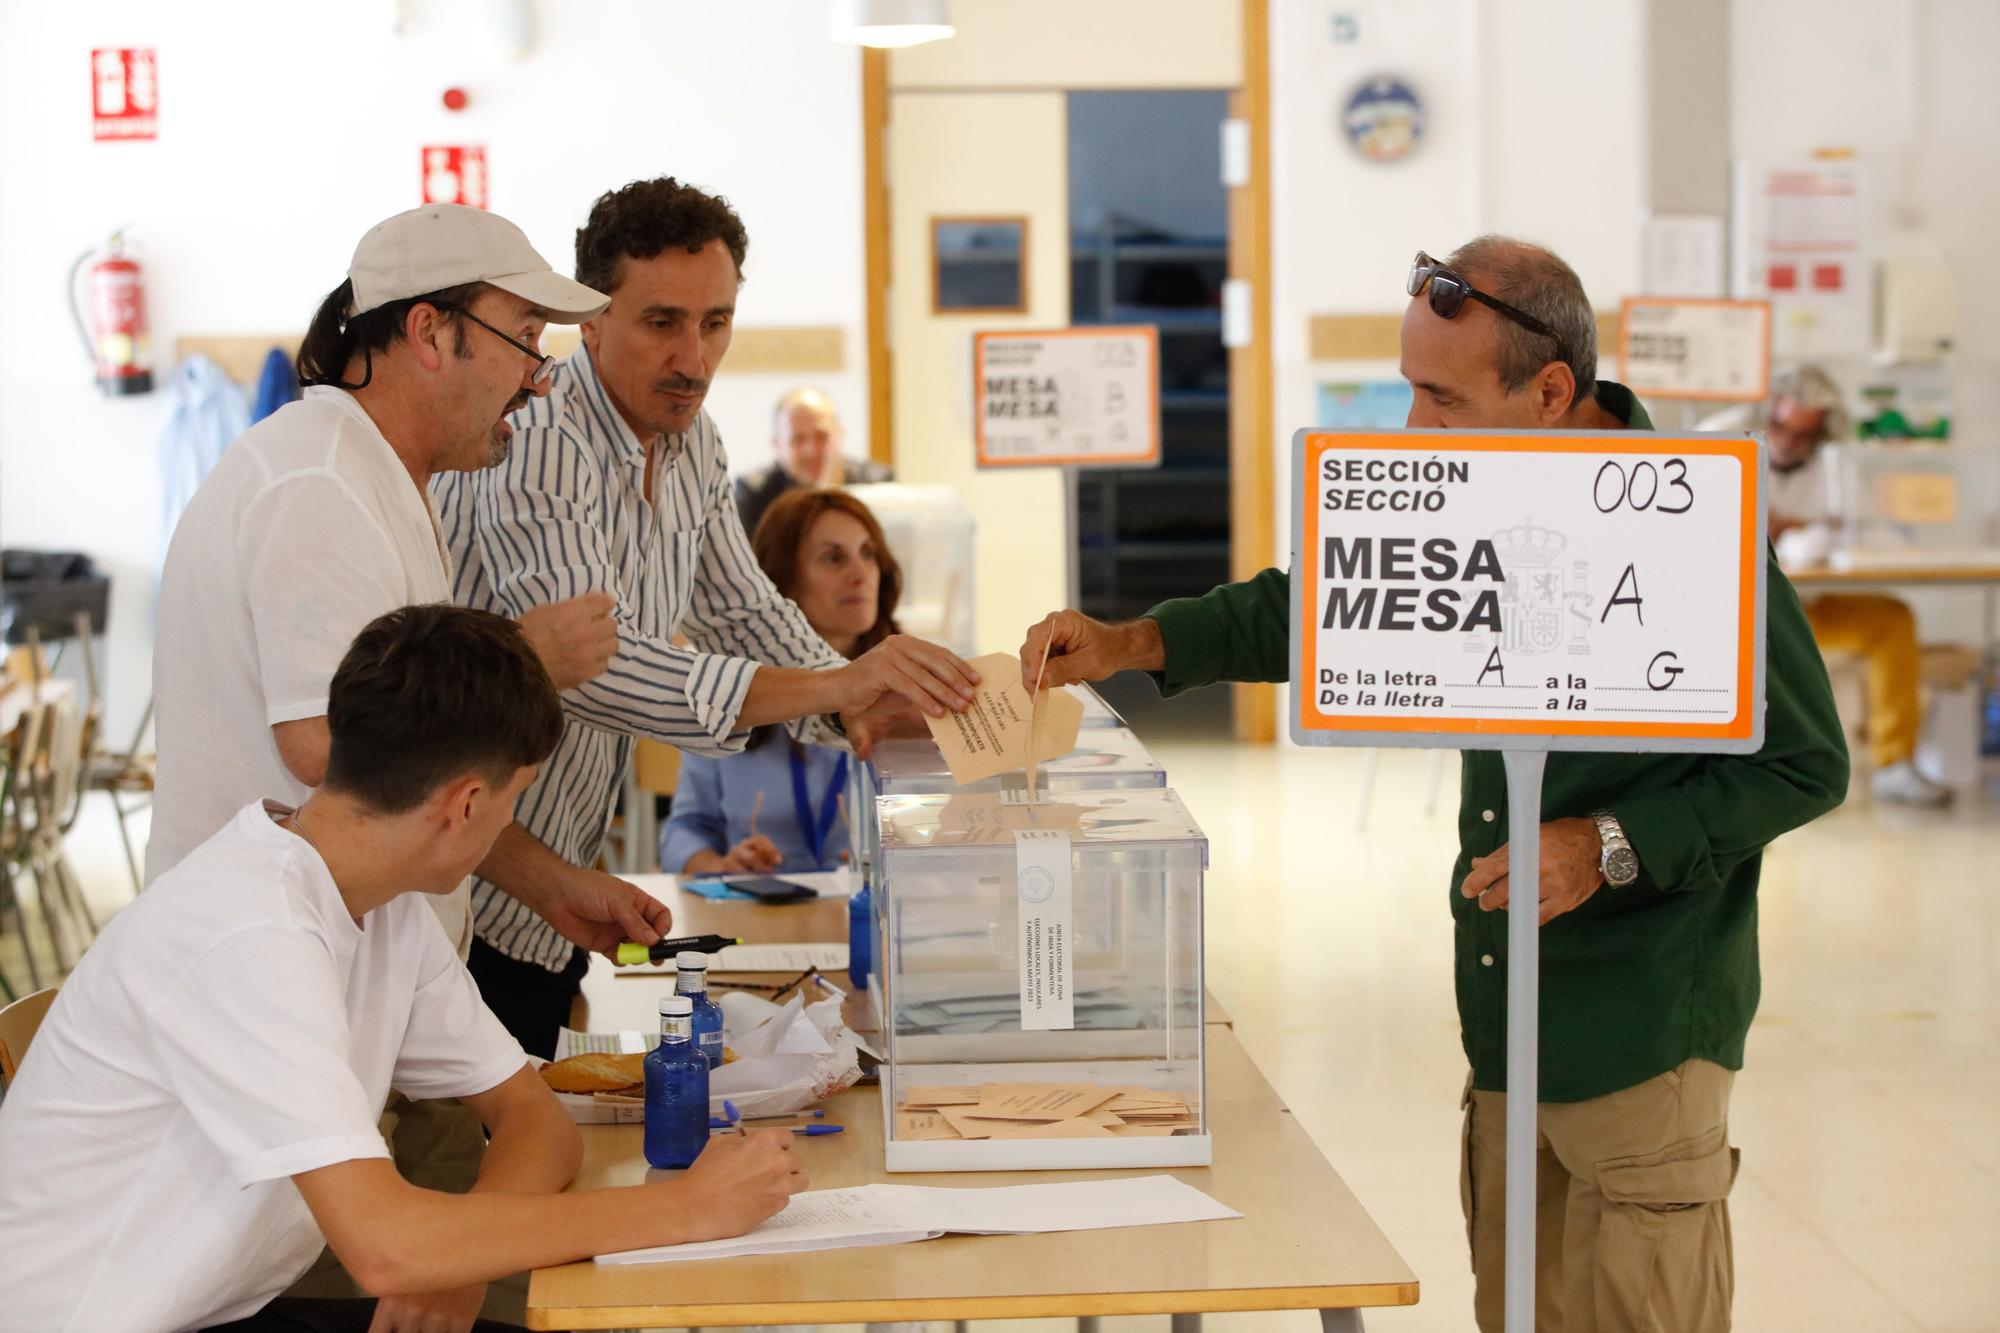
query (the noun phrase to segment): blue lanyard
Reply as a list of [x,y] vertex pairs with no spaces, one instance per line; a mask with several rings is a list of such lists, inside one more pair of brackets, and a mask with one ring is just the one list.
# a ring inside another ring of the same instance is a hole
[[791,744],[788,748],[794,804],[798,822],[807,839],[814,869],[824,869],[827,865],[825,850],[827,838],[837,814],[840,796],[848,766],[848,754],[840,755],[824,799],[815,817],[807,789],[805,769],[800,747]]

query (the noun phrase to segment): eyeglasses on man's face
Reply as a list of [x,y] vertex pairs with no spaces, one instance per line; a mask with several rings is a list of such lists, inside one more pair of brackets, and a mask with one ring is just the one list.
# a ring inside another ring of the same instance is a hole
[[556,358],[542,353],[539,349],[522,342],[510,336],[464,307],[441,305],[437,307],[458,314],[478,325],[528,357],[536,363],[530,382],[537,387],[545,385],[552,379]]

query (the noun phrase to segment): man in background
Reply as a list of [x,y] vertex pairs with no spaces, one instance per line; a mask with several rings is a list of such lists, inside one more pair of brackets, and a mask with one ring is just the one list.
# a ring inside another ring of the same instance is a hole
[[746,533],[754,533],[764,511],[778,496],[795,487],[834,487],[890,481],[894,476],[887,466],[868,458],[850,459],[843,454],[844,427],[832,398],[817,388],[801,387],[782,395],[774,410],[772,442],[776,462],[734,481],[735,498]]
[[[1804,600],[1805,611],[1821,650],[1853,654],[1863,661],[1867,698],[1866,726],[1872,771],[1870,789],[1876,800],[1932,808],[1948,805],[1953,793],[1923,776],[1914,763],[1922,716],[1919,696],[1921,658],[1914,615],[1905,601],[1882,592],[1825,594]],[[1844,516],[1835,507],[1833,483],[1821,445],[1845,435],[1848,421],[1839,387],[1817,367],[1805,366],[1775,376],[1767,401],[1722,412],[1701,422],[1703,429],[1763,431],[1770,457],[1769,526],[1781,565],[1789,571],[1822,566],[1841,539]]]

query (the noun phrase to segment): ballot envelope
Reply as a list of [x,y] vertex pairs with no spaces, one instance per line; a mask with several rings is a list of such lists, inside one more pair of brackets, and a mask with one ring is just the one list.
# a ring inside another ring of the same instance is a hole
[[1156,787],[1046,793],[1033,802],[1012,789],[880,796],[874,803],[879,861],[873,892],[874,961],[871,987],[881,1020],[883,1106],[889,1171],[927,1171],[1203,1165],[1211,1150],[1204,1107],[1202,893],[1208,841],[1173,790]]

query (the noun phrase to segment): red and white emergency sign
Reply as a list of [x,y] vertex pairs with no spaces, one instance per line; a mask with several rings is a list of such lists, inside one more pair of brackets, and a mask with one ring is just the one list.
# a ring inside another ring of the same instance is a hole
[[427,146],[422,149],[422,202],[459,204],[482,209],[488,208],[488,183],[485,150],[483,146],[450,145],[446,146]]
[[91,61],[93,136],[96,141],[151,140],[157,139],[158,84],[154,49],[104,49],[93,49]]

